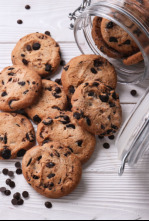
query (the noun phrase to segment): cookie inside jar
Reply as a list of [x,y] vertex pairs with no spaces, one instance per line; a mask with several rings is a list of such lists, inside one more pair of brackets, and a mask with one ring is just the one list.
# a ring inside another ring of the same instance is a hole
[[75,23],[74,31],[75,39],[79,48],[83,54],[90,53],[102,56],[109,60],[109,62],[113,64],[117,72],[118,76],[118,81],[121,83],[138,83],[148,77],[149,52],[148,50],[149,40],[149,17],[147,11],[147,4],[149,8],[149,3],[135,0],[131,1],[127,0],[121,1],[115,0],[111,2],[110,0],[104,0],[106,1],[99,0],[86,9],[77,19]]

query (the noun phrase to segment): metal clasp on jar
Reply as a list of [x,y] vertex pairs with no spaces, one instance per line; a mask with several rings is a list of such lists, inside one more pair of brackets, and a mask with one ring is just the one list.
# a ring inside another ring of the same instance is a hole
[[71,21],[73,21],[70,25],[69,29],[70,28],[72,31],[74,28],[74,23],[77,18],[80,14],[81,13],[86,9],[86,7],[90,6],[91,4],[91,0],[83,0],[82,4],[72,13],[69,14],[69,17]]

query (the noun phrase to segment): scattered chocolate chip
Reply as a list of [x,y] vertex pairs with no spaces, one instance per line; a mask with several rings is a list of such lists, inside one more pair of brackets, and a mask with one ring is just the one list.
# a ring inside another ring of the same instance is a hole
[[22,63],[25,65],[28,65],[28,61],[26,59],[22,59]]
[[12,73],[8,73],[8,76],[14,76],[16,74],[14,73],[10,72]]
[[3,193],[7,196],[10,196],[11,195],[11,191],[9,190],[7,190]]
[[38,180],[40,178],[38,176],[34,175],[33,174],[33,179]]
[[116,100],[118,99],[118,97],[116,93],[114,92],[112,95],[113,99]]
[[33,50],[39,50],[41,46],[39,43],[34,43],[33,46]]
[[16,168],[21,168],[21,163],[20,162],[16,162],[15,165]]
[[46,167],[49,168],[53,168],[55,165],[55,163],[50,162],[46,164]]
[[37,115],[36,114],[33,118],[33,121],[36,123],[40,123],[41,122],[41,118]]
[[27,167],[31,164],[32,160],[32,158],[31,158],[28,163],[27,166]]
[[25,199],[29,197],[29,193],[26,191],[25,190],[22,194],[22,195]]
[[24,86],[25,86],[26,82],[22,81],[23,82],[18,82],[19,85]]
[[109,40],[109,42],[119,43],[118,42],[117,38],[113,37],[110,37]]
[[7,92],[5,91],[4,92],[3,91],[1,95],[2,97],[7,96]]
[[11,181],[9,186],[13,189],[16,187],[15,183],[12,181]]
[[45,202],[45,207],[49,209],[53,208],[52,207],[52,203],[48,202]]
[[104,138],[104,137],[99,135],[98,137],[100,140]]
[[42,144],[43,145],[49,143],[50,141],[51,140],[47,139],[43,141]]
[[110,21],[110,23],[109,21],[106,27],[108,29],[112,29],[114,25],[114,23]]
[[7,190],[6,189],[5,187],[1,187],[0,190],[1,193],[3,193]]
[[10,186],[11,180],[12,179],[7,179],[6,181],[6,185]]
[[64,69],[66,71],[68,71],[69,67],[69,65],[67,66],[65,66]]
[[55,90],[57,94],[61,93],[62,92],[60,87],[56,87]]
[[108,102],[109,100],[109,96],[107,95],[99,95],[100,100],[103,102]]
[[116,106],[114,103],[110,102],[109,101],[109,106],[112,108]]
[[91,68],[91,72],[94,74],[97,74],[98,73],[96,69],[95,68]]
[[19,199],[17,203],[17,205],[21,206],[22,204],[23,206],[24,202],[22,199]]
[[8,176],[13,178],[14,176],[14,172],[13,171],[9,171],[8,174]]
[[31,130],[30,132],[26,134],[26,137],[29,142],[34,142],[35,141],[35,137],[33,133],[32,132]]
[[60,64],[61,66],[65,66],[66,64],[67,63],[63,60],[61,60]]
[[26,94],[30,91],[28,90],[27,90],[22,93],[25,94]]
[[94,82],[92,86],[94,87],[98,87],[99,85],[99,83],[95,82]]
[[2,152],[2,158],[7,160],[11,158],[11,150],[7,149],[4,149]]
[[110,140],[114,140],[116,138],[114,137],[116,136],[112,135],[108,137]]
[[92,91],[88,93],[88,96],[93,97],[94,95],[94,91],[93,93]]
[[45,31],[45,34],[49,36],[51,36],[51,33],[49,31]]
[[21,175],[22,173],[22,169],[17,169],[16,172],[17,175]]
[[102,66],[103,64],[103,62],[98,59],[96,60],[94,60],[94,67],[98,67],[97,68]]
[[70,94],[74,94],[75,93],[75,89],[74,86],[70,86],[69,88],[69,92]]
[[17,20],[18,25],[19,24],[23,24],[23,22],[20,18],[19,20]]
[[18,150],[17,157],[23,157],[25,155],[26,151],[25,149],[21,149],[19,152]]
[[55,93],[52,95],[56,98],[61,98],[61,96],[56,93]]
[[2,171],[3,175],[8,175],[9,170],[7,169],[3,169]]
[[25,57],[25,55],[23,54],[21,54],[21,57]]
[[135,90],[133,90],[130,92],[132,96],[136,96],[137,95],[137,91]]
[[13,196],[14,199],[19,200],[21,198],[21,194],[19,193],[15,193]]
[[30,10],[31,6],[30,5],[26,5],[25,8],[25,9]]
[[54,121],[50,118],[47,119],[41,122],[45,125],[48,126],[52,124],[53,122]]
[[51,174],[53,173],[50,174],[47,176],[49,180],[50,179],[52,178],[55,177],[55,174]]
[[18,200],[16,199],[12,199],[11,204],[12,202],[12,205],[16,206],[18,202]]
[[110,148],[110,144],[108,143],[104,143],[103,146],[105,149],[109,149]]
[[46,64],[45,66],[45,70],[46,72],[50,72],[51,74],[52,70],[52,66],[50,64]]

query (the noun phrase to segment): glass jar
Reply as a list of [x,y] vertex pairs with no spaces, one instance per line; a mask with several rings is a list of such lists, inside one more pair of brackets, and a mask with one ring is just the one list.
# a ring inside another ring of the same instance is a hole
[[121,176],[123,173],[125,168],[125,164],[128,163],[128,165],[132,167],[132,166],[136,165],[143,155],[147,153],[148,155],[149,147],[149,88],[148,88],[145,94],[134,108],[130,116],[121,129],[119,133],[116,141],[116,145],[118,149],[119,157],[122,163],[119,173]]
[[[142,5],[143,0],[92,0],[86,1],[88,0],[83,0],[83,6],[78,8],[81,12],[81,13],[77,18],[75,22],[74,29],[74,33],[76,42],[82,54],[94,54],[101,55],[106,58],[115,66],[118,76],[118,81],[121,83],[138,83],[146,79],[149,75],[149,14],[147,8]],[[135,65],[125,66],[121,59],[114,59],[109,57],[100,50],[96,45],[92,37],[93,20],[95,16],[105,18],[113,22],[118,25],[126,31],[133,39],[137,44],[143,56],[143,61]],[[89,6],[85,8],[88,4]],[[72,15],[75,16],[75,13]]]

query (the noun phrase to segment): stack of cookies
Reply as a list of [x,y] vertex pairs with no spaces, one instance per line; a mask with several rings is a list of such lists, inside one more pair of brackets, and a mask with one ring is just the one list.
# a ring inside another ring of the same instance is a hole
[[[120,59],[122,59],[124,64],[128,66],[136,64],[142,61],[143,60],[143,56],[139,48],[135,42],[129,35],[128,33],[124,31],[121,27],[111,21],[108,20],[104,18],[96,17],[95,17],[93,21],[92,36],[95,43],[100,51],[106,55],[111,58]],[[134,33],[138,34],[135,29],[133,31]],[[134,28],[132,24],[131,23],[132,29]]]
[[[60,64],[61,56],[59,45],[48,35],[38,33],[34,33],[26,36],[18,42],[12,53],[12,58],[13,66],[6,67],[0,74],[0,110],[3,111],[0,115],[0,159],[6,160],[18,157],[23,157],[22,167],[24,176],[28,183],[38,192],[46,197],[57,198],[67,195],[75,189],[81,180],[82,170],[82,164],[86,163],[91,157],[94,151],[96,143],[95,135],[106,136],[110,136],[117,132],[121,124],[122,113],[118,95],[115,91],[117,83],[117,77],[114,67],[105,59],[100,56],[92,55],[82,55],[71,60],[64,68],[61,81],[57,83],[47,79],[48,77],[56,72]],[[36,137],[32,123],[29,118],[38,125]],[[37,136],[38,146],[35,146],[36,141]],[[25,113],[26,115],[20,114]]]

